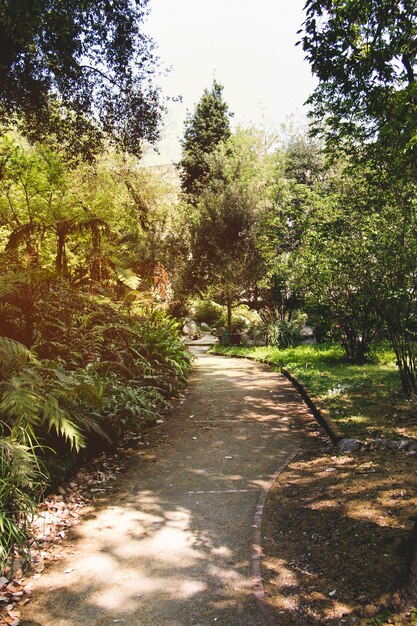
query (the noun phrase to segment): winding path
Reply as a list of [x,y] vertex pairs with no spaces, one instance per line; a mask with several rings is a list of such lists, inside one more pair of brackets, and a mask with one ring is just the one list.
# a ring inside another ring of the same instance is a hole
[[68,557],[47,570],[36,583],[33,599],[22,611],[22,626],[110,626],[118,623],[125,626],[262,626],[266,623],[254,597],[250,566],[255,514],[259,497],[274,473],[297,448],[297,436],[290,431],[291,414],[307,411],[288,381],[281,376],[249,361],[217,357],[201,353],[184,400],[165,423],[159,426],[158,442],[151,450],[157,462],[147,462],[138,455],[115,494],[89,518],[76,527]]

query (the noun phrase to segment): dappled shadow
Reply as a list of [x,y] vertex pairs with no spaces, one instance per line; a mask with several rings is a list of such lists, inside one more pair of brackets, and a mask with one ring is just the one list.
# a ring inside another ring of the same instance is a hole
[[254,600],[250,571],[250,562],[254,515],[260,491],[269,481],[271,476],[298,443],[292,429],[292,417],[308,413],[287,380],[252,363],[235,361],[203,355],[184,401],[167,422],[159,427],[155,437],[163,435],[155,449],[157,462],[149,464],[138,456],[111,500],[103,501],[94,514],[74,531],[74,554],[43,576],[37,587],[44,590],[24,612],[22,624],[34,624],[38,621],[43,626],[107,625],[122,620],[124,624],[146,626],[179,626],[215,624],[219,626],[262,626],[263,619]]
[[274,513],[264,530],[268,557],[264,562],[264,573],[267,580],[267,590],[282,624],[304,624],[311,626],[362,623],[388,604],[392,592],[397,589],[404,572],[410,548],[411,530],[414,520],[416,500],[415,484],[410,484],[409,477],[416,461],[409,459],[410,469],[393,479],[389,467],[391,456],[363,455],[355,459],[346,456],[326,457],[294,463],[278,483],[268,505]]

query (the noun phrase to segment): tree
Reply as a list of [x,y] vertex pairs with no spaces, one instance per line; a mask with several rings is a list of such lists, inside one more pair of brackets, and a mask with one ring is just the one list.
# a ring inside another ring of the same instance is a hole
[[59,141],[66,140],[69,130],[79,149],[85,152],[91,149],[88,143],[78,140],[82,134],[97,141],[106,133],[122,148],[139,155],[143,140],[154,141],[158,135],[157,127],[160,119],[159,91],[149,82],[155,67],[152,41],[140,30],[148,0],[109,2],[105,0],[73,0],[64,11],[61,0],[0,0],[0,122],[5,123],[14,115],[24,119],[28,136],[44,139],[49,132],[56,132]]
[[231,115],[228,110],[228,106],[222,98],[223,86],[214,80],[211,90],[205,89],[193,115],[188,117],[182,142],[183,156],[180,165],[180,172],[183,191],[190,196],[198,197],[209,172],[209,164],[206,158],[213,153],[218,145],[229,138],[231,133],[229,119]]
[[[326,137],[328,148],[334,153],[341,148],[350,153],[352,166],[366,172],[364,183],[365,194],[375,198],[377,202],[367,202],[366,210],[378,226],[378,244],[372,256],[376,271],[374,283],[378,313],[383,320],[396,355],[403,391],[409,395],[417,391],[417,357],[415,347],[417,311],[414,298],[417,290],[415,254],[417,248],[416,221],[417,171],[416,167],[417,91],[417,7],[414,0],[403,0],[393,3],[388,0],[347,0],[341,3],[330,0],[307,0],[302,45],[320,82],[310,99],[315,130]],[[359,233],[364,215],[359,210],[356,214]],[[365,279],[364,257],[356,259]]]
[[270,295],[266,297],[269,305],[276,309],[281,321],[290,321],[294,312],[302,307],[302,298],[297,281],[293,279],[294,263],[298,249],[302,243],[310,215],[319,201],[318,189],[326,178],[326,168],[321,144],[309,137],[306,131],[290,129],[290,134],[283,147],[277,150],[276,154],[274,206],[270,214],[268,233],[263,245],[268,261],[268,285]]
[[264,259],[259,245],[266,212],[270,205],[272,181],[272,164],[268,156],[264,154],[259,135],[238,130],[226,143],[221,144],[208,160],[209,169],[205,188],[201,194],[190,225],[190,256],[186,268],[186,281],[190,290],[199,291],[208,290],[216,301],[227,306],[228,330],[232,333],[232,308],[253,290],[265,271]]
[[333,0],[307,0],[304,32],[301,42],[319,83],[309,101],[313,106],[312,115],[315,120],[315,127],[336,143],[341,139],[350,146],[354,143],[378,139],[383,139],[392,145],[394,138],[400,150],[408,149],[414,151],[415,142],[417,89],[416,77],[417,61],[417,9],[415,0],[401,0],[394,3],[390,0],[346,0],[340,3]]
[[375,211],[370,210],[374,200],[365,181],[350,171],[350,176],[337,178],[337,188],[332,191],[326,190],[307,223],[305,232],[294,261],[296,277],[309,307],[328,311],[333,323],[333,336],[339,340],[350,362],[362,363],[367,360],[371,344],[382,324],[378,311],[378,284],[381,250],[378,229],[379,222]]

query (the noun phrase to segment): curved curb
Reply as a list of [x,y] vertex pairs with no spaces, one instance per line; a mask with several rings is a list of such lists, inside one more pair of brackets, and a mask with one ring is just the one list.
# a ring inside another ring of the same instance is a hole
[[314,416],[324,428],[332,440],[335,445],[346,436],[344,434],[333,421],[331,417],[330,411],[323,407],[319,399],[312,395],[306,386],[297,379],[290,371],[285,368],[281,368],[282,373],[294,386],[300,394],[305,402],[312,412]]
[[254,530],[253,535],[251,562],[251,574],[253,586],[253,591],[258,606],[265,620],[266,626],[278,626],[275,614],[265,600],[265,593],[262,576],[261,565],[262,550],[261,543],[261,531],[262,519],[266,500],[269,493],[274,484],[280,475],[297,455],[298,451],[290,454],[273,475],[268,483],[262,490],[259,497],[255,513],[253,525]]

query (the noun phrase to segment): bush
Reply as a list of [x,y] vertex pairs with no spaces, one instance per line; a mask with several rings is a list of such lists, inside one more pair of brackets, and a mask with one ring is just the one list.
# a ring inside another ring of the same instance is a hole
[[308,312],[308,322],[313,328],[314,335],[318,343],[321,343],[333,338],[333,332],[334,322],[328,310],[324,306],[319,305],[309,307]]
[[278,314],[275,310],[268,310],[263,311],[261,315],[262,321],[262,332],[266,345],[275,346],[285,349],[295,345],[299,341],[301,340],[301,330],[298,323],[281,320]]
[[[261,325],[261,320],[257,312],[244,305],[240,305],[234,309],[232,315],[232,332],[235,333],[245,332],[247,331],[252,333]],[[218,327],[227,327],[227,313],[224,311],[217,323]]]
[[2,429],[0,441],[0,571],[2,572],[14,554],[15,549],[29,561],[30,534],[28,526],[35,511],[36,501],[42,492],[42,487],[45,477],[41,472],[33,449],[18,442],[14,435],[5,436],[4,430]]
[[223,307],[211,300],[206,299],[198,301],[194,304],[193,311],[193,316],[196,322],[200,323],[205,323],[211,326],[218,324],[221,317],[223,313]]
[[[12,339],[0,336],[0,566],[7,561],[15,548],[27,553],[28,532],[27,521],[47,480],[42,469],[44,461],[51,470],[64,467],[73,468],[82,448],[84,456],[115,445],[128,432],[139,432],[147,422],[154,420],[168,407],[170,399],[178,393],[184,385],[191,367],[191,357],[180,340],[177,323],[161,311],[127,309],[104,295],[98,296],[73,290],[61,280],[42,292],[36,305],[33,329],[35,343],[32,350]],[[57,453],[60,464],[52,457],[51,450]]]

